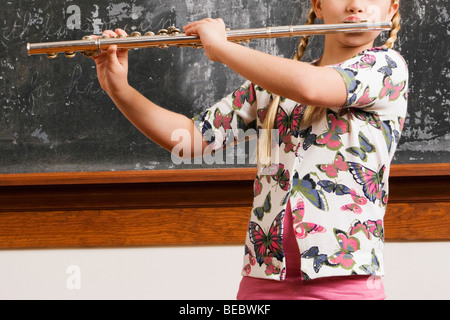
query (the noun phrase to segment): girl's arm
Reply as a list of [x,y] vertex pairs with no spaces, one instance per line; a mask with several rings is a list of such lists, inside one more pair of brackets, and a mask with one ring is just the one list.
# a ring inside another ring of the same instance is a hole
[[300,103],[320,107],[341,107],[346,103],[347,97],[346,86],[340,74],[332,68],[315,67],[310,64],[274,56],[226,41],[225,25],[221,19],[206,19],[186,25],[184,29],[187,35],[199,34],[207,55],[211,60],[223,63],[247,79],[273,93]]
[[224,63],[236,72],[267,90],[278,95],[303,104],[319,107],[341,107],[347,102],[347,97],[345,84],[341,76],[333,69],[313,66],[307,63],[296,61],[289,59],[274,56],[245,47],[228,41],[227,44],[218,48],[217,53],[220,62]]
[[[97,73],[100,84],[121,111],[133,125],[143,133],[150,139],[164,148],[171,152],[175,146],[182,150],[190,150],[190,155],[180,155],[187,158],[201,155],[204,149],[208,144],[203,140],[203,136],[194,124],[192,120],[183,115],[172,112],[158,106],[146,98],[134,89],[128,84],[128,50],[117,50],[117,46],[111,46],[108,51],[94,58],[97,66]],[[172,141],[172,135],[174,131],[182,129],[187,135],[180,141]],[[123,30],[117,29],[115,33],[111,31],[106,31],[105,34],[114,37],[118,35],[127,35]],[[202,142],[200,143],[193,143],[195,141]]]
[[[151,140],[170,152],[177,146],[182,152],[188,150],[191,154],[179,154],[184,158],[189,158],[202,155],[207,143],[203,141],[203,136],[194,124],[192,120],[185,116],[177,113],[172,112],[157,105],[146,98],[129,85],[127,85],[119,91],[115,91],[109,95],[116,105],[131,123]],[[183,139],[172,141],[172,135],[175,131],[183,129]],[[197,141],[200,143],[193,143]]]

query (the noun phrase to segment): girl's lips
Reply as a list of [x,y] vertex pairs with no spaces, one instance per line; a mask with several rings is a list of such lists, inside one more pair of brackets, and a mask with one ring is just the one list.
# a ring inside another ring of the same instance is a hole
[[362,21],[362,19],[358,17],[352,16],[353,17],[349,17],[343,21],[345,22],[343,23],[357,23]]

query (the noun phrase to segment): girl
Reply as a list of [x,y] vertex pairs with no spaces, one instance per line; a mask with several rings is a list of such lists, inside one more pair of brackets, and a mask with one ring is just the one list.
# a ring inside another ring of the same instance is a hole
[[[318,18],[329,24],[349,22],[392,20],[394,26],[389,39],[382,48],[372,48],[380,32],[326,34],[322,58],[312,63],[299,62],[309,40],[303,36],[295,60],[271,56],[227,41],[225,25],[221,19],[206,19],[183,27],[187,35],[199,35],[209,59],[225,64],[249,80],[243,86],[214,106],[192,120],[155,105],[130,87],[127,81],[128,51],[118,51],[115,46],[95,58],[100,84],[130,121],[152,140],[171,151],[181,141],[171,141],[173,130],[184,128],[195,139],[204,139],[199,151],[192,139],[184,139],[182,150],[190,150],[184,156],[202,154],[207,149],[219,150],[225,146],[228,130],[260,129],[259,146],[259,170],[255,182],[254,203],[246,239],[243,276],[237,299],[385,299],[384,290],[380,278],[383,274],[384,227],[383,223],[388,197],[388,179],[391,161],[394,155],[406,116],[407,102],[408,72],[405,62],[400,55],[391,49],[399,29],[399,0],[311,0],[312,7],[308,21],[310,25]],[[123,30],[104,32],[109,36],[126,35]]]

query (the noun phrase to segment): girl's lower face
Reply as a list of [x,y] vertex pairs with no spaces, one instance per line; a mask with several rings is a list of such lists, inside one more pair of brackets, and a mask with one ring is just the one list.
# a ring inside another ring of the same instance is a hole
[[[362,20],[366,20],[372,22],[389,21],[392,5],[392,0],[386,0],[315,0],[317,5],[316,9],[319,18],[324,20],[324,23],[329,24],[351,22],[358,22]],[[378,36],[380,32],[366,32],[364,33],[357,33],[333,35],[333,38],[345,46],[354,47],[372,43]]]
[[392,0],[338,0],[340,1],[332,0],[316,0],[320,5],[320,9],[319,18],[323,19],[325,23],[330,24],[334,23],[355,22],[366,20],[370,22],[386,21],[390,21],[390,16],[392,4]]

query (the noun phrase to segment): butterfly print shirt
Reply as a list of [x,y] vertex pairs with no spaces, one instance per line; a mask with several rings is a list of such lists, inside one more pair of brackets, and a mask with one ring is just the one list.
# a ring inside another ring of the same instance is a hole
[[[287,271],[283,249],[283,220],[288,202],[292,204],[291,208],[294,230],[301,255],[301,276],[305,280],[334,276],[363,275],[384,275],[383,253],[384,247],[384,217],[389,195],[388,180],[390,165],[399,141],[407,111],[408,71],[404,59],[396,52],[389,49],[376,48],[364,51],[339,65],[328,66],[340,73],[347,87],[348,97],[346,105],[341,108],[328,108],[323,118],[306,127],[301,121],[306,106],[287,99],[281,99],[275,123],[279,138],[273,145],[272,154],[276,154],[279,160],[269,168],[260,169],[254,183],[254,202],[246,239],[243,275],[262,279],[283,280]],[[247,81],[244,85],[217,104],[193,119],[213,149],[218,151],[233,141],[240,131],[261,128],[273,97],[271,93]]]

